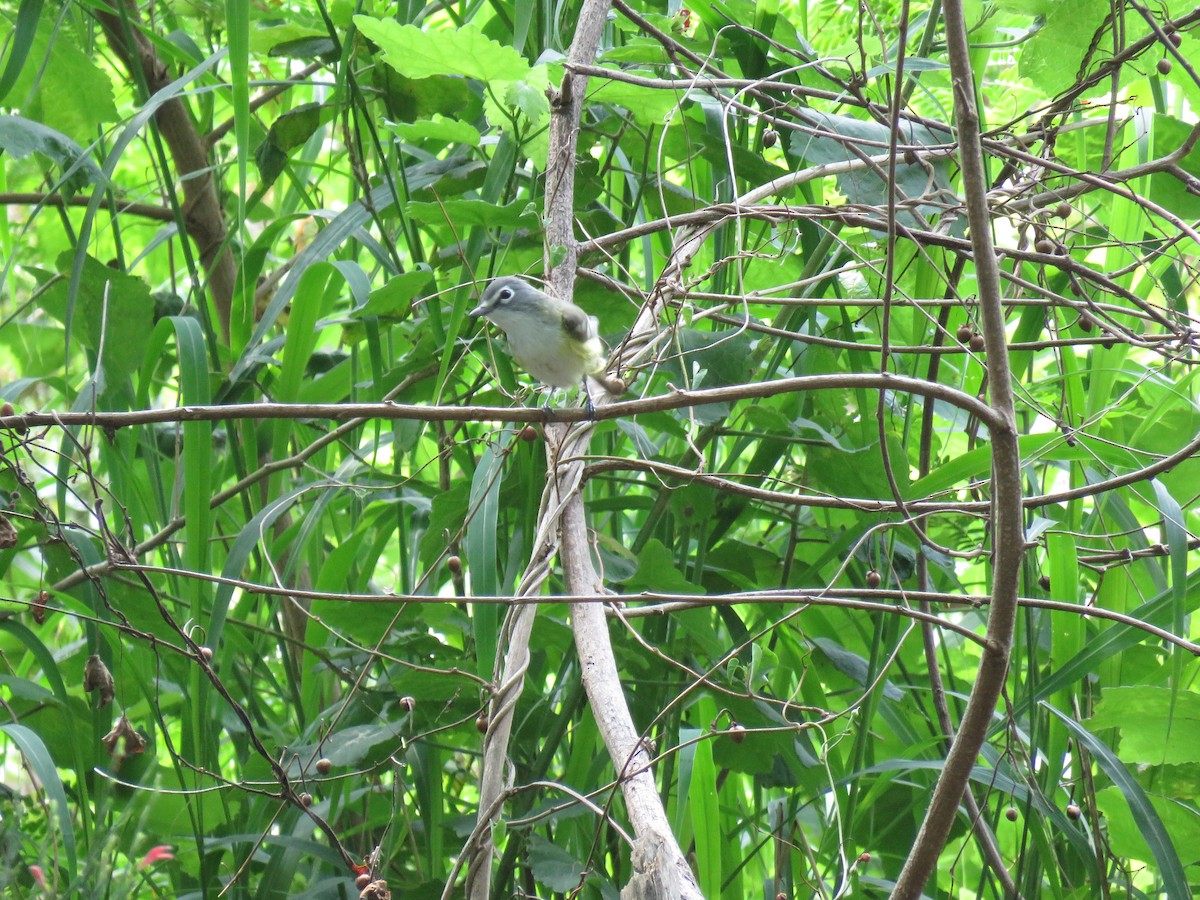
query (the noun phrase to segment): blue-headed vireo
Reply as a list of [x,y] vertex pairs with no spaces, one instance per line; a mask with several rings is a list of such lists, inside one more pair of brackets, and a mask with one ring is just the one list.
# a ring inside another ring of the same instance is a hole
[[550,296],[518,277],[506,276],[492,281],[482,294],[478,306],[469,312],[470,317],[485,317],[505,331],[512,355],[522,367],[547,386],[558,388],[585,386],[589,376],[615,397],[624,393],[626,386],[622,380],[608,375],[606,350],[597,333],[597,321],[575,305]]

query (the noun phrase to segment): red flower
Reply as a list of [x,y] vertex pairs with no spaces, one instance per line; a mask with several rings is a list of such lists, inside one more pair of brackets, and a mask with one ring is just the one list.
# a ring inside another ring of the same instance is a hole
[[37,865],[30,865],[28,868],[31,875],[38,886],[44,889],[48,888],[42,868]]
[[175,858],[170,845],[157,845],[149,850],[140,862],[140,868],[146,868],[161,860],[171,860]]

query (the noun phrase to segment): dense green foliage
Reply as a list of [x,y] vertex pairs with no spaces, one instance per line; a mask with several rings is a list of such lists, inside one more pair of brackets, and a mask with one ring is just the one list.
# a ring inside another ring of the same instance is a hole
[[[480,758],[505,604],[531,560],[548,466],[539,431],[508,420],[439,418],[438,408],[540,406],[497,333],[466,319],[483,280],[499,273],[538,276],[562,254],[544,238],[549,141],[578,6],[502,1],[457,4],[153,3],[145,7],[0,1],[11,35],[0,58],[0,398],[17,413],[132,412],[128,421],[0,427],[0,886],[8,897],[352,897],[357,863],[404,898],[448,896],[478,811]],[[673,829],[708,898],[886,896],[912,846],[978,663],[992,577],[989,431],[958,397],[987,398],[991,385],[964,212],[940,5],[714,2],[692,10],[640,1],[611,10],[580,126],[574,209],[581,254],[575,297],[620,357],[634,399],[722,388],[703,405],[668,403],[598,422],[583,490],[596,565],[608,589],[626,596],[609,625],[631,715],[655,750],[655,775]],[[1200,882],[1200,754],[1196,638],[1200,291],[1195,8],[1006,0],[967,5],[1025,477],[1023,600],[1005,693],[928,895],[1004,896],[984,835],[1025,897],[1184,896]],[[560,571],[551,572],[508,748],[516,787],[495,833],[494,896],[615,897],[632,872],[618,774],[587,703]],[[381,403],[415,407],[395,417],[141,415],[143,411],[239,404]],[[667,299],[642,350],[622,343],[652,297]],[[883,371],[914,380],[883,391],[839,377]]]

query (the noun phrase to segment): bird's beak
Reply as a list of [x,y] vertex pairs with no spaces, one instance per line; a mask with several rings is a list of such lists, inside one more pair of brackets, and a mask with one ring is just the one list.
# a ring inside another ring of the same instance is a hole
[[476,306],[476,307],[467,313],[468,317],[474,319],[484,316],[485,311],[482,305]]

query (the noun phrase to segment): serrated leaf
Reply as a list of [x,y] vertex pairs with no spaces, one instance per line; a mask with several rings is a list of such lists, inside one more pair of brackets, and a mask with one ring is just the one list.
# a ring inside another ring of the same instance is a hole
[[479,29],[469,25],[460,28],[437,31],[424,31],[412,25],[401,25],[393,20],[381,20],[358,14],[353,20],[361,33],[379,46],[388,65],[409,78],[424,78],[437,75],[459,75],[490,83],[494,81],[515,81],[525,78],[530,69],[529,63],[514,49],[487,38]]
[[550,108],[546,90],[549,83],[544,65],[531,70],[529,77],[509,84],[504,95],[509,106],[520,110],[533,126],[537,126],[549,114]]
[[[104,383],[114,385],[140,367],[152,329],[155,303],[147,285],[140,279],[106,266],[89,256],[85,260],[76,299],[73,336],[89,349],[102,351],[99,361],[106,375]],[[47,289],[43,295],[43,309],[61,321],[66,321],[69,281],[65,278]],[[69,277],[74,261],[74,250],[68,250],[59,256],[59,270]]]
[[85,153],[82,148],[67,136],[42,124],[20,116],[0,116],[0,151],[4,151],[19,159],[32,153],[39,153],[49,158],[61,168],[65,176],[64,190],[72,195],[90,184],[103,184],[107,181],[100,169]]
[[102,123],[118,119],[110,77],[77,45],[70,29],[56,27],[53,16],[44,16],[29,53],[29,60],[14,84],[6,105],[20,109],[26,116],[76,140],[85,141],[92,139]]
[[1038,30],[1023,44],[1018,63],[1020,75],[1031,81],[1050,97],[1075,81],[1085,54],[1089,52],[1089,41],[1080,37],[1090,38],[1110,14],[1110,8],[1098,0],[1061,0],[1047,6],[1044,26]]
[[661,125],[680,102],[680,98],[673,92],[633,84],[623,81],[609,80],[593,77],[588,83],[588,100],[620,107],[629,111],[638,122],[648,125]]
[[435,114],[431,119],[424,119],[410,123],[400,123],[392,126],[392,131],[404,140],[413,143],[428,139],[444,142],[449,144],[458,143],[478,146],[480,139],[480,132],[471,125]]
[[662,542],[656,539],[652,539],[646,543],[638,557],[638,568],[632,577],[623,584],[628,592],[643,591],[666,593],[695,594],[704,593],[702,588],[688,581],[676,567],[670,552]]
[[1189,691],[1173,691],[1169,689],[1143,685],[1139,686],[1106,688],[1092,718],[1086,722],[1092,732],[1111,727],[1118,729],[1121,738],[1117,756],[1124,762],[1155,765],[1174,764],[1193,764],[1200,760],[1200,694]]

